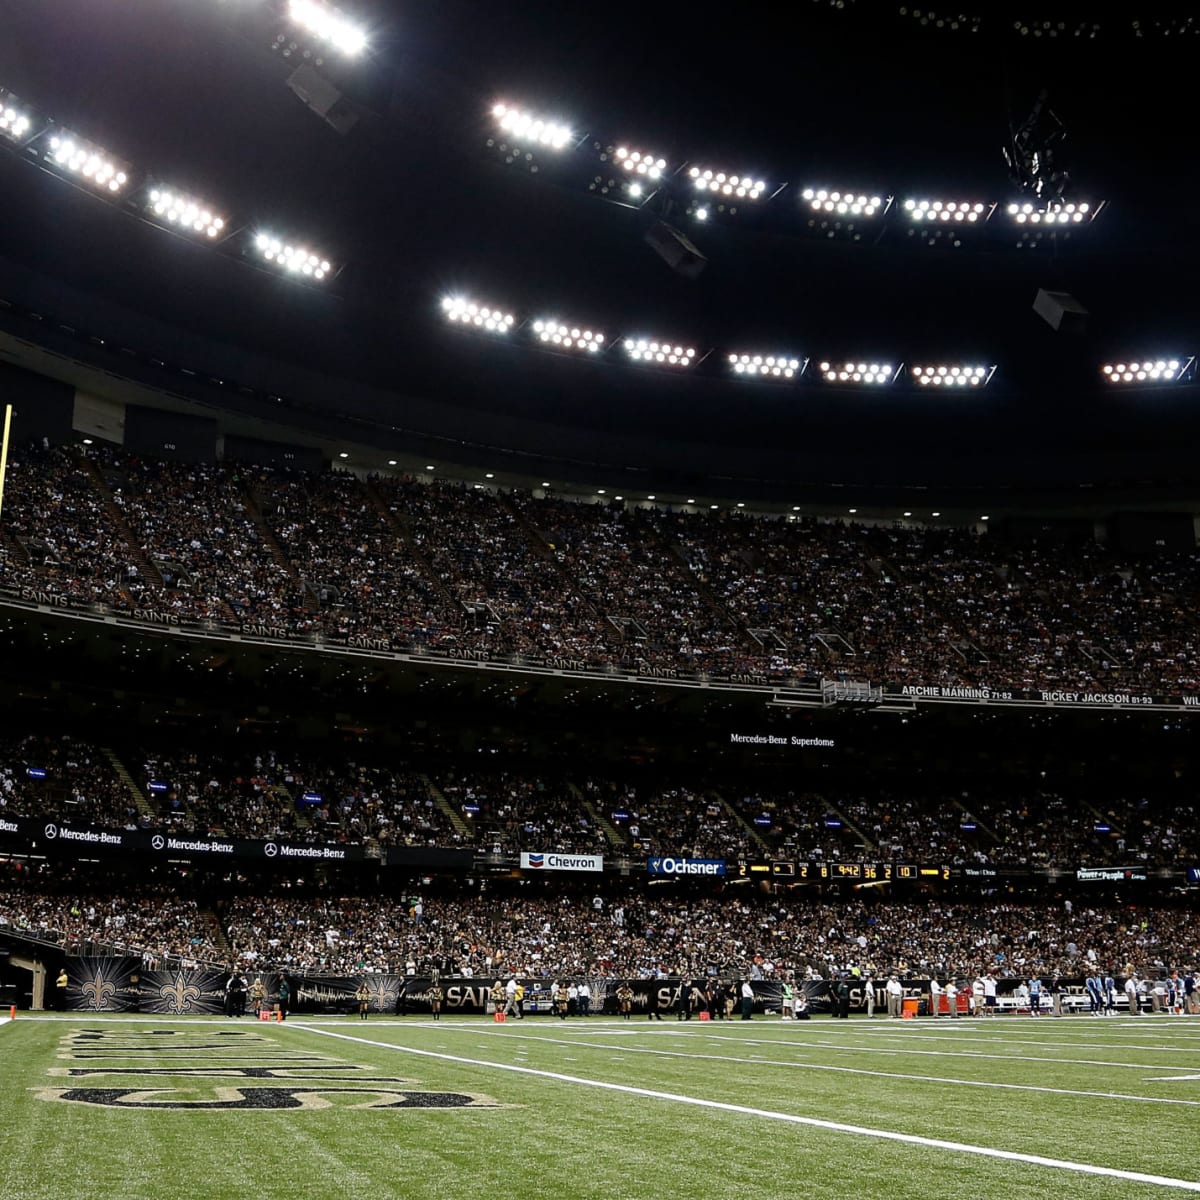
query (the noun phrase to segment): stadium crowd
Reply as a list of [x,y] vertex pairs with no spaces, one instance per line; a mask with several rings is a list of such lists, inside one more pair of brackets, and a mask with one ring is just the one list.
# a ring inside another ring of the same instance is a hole
[[[1094,541],[1060,545],[1016,544],[969,530],[655,509],[544,498],[477,485],[360,479],[347,473],[305,474],[254,467],[165,463],[93,447],[90,462],[69,449],[28,447],[13,453],[0,550],[0,586],[37,585],[76,603],[168,612],[193,619],[266,624],[297,636],[376,637],[400,647],[568,658],[591,667],[759,674],[774,678],[848,677],[886,683],[1195,693],[1200,685],[1200,555],[1124,556]],[[161,583],[137,565],[144,555]]]
[[65,736],[30,734],[16,737],[0,736],[0,815],[40,817],[53,816],[76,822],[116,828],[147,828],[158,823],[138,810],[135,800],[101,750],[87,742]]
[[843,973],[919,978],[976,975],[990,971],[999,977],[1078,976],[1100,972],[1156,977],[1200,962],[1200,916],[1188,908],[1056,903],[958,902],[929,897],[908,902],[859,897],[723,889],[717,895],[603,886],[596,894],[494,891],[487,884],[452,895],[342,896],[300,885],[205,887],[202,900],[155,882],[100,891],[94,879],[82,880],[43,867],[39,872],[8,869],[0,881],[0,927],[84,953],[139,953],[150,963],[185,960],[324,974],[384,973],[483,976],[515,974],[539,977],[701,976],[828,979]]
[[181,897],[173,888],[137,884],[103,892],[81,891],[64,894],[27,880],[24,887],[0,886],[0,932],[10,932],[60,946],[69,954],[127,954],[141,956],[148,970],[171,964],[193,965],[217,962],[219,929],[213,914],[201,908],[195,899]]
[[933,865],[1045,868],[1069,871],[1080,865],[1182,866],[1200,861],[1196,803],[1180,796],[1098,789],[1054,791],[1036,781],[1021,786],[988,780],[961,792],[942,782],[915,788],[880,779],[835,786],[812,781],[807,789],[752,787],[736,778],[699,783],[702,771],[673,778],[610,779],[438,764],[420,766],[313,747],[287,751],[230,740],[216,750],[141,748],[109,754],[86,740],[65,735],[31,734],[0,739],[0,814],[51,818],[111,828],[175,830],[182,833],[315,843],[466,848],[485,854],[543,851],[604,854],[636,860],[662,855],[735,860],[775,857],[811,862],[875,860]]
[[1078,975],[1097,969],[1153,975],[1200,960],[1200,918],[1189,910],[1055,905],[833,902],[774,897],[687,898],[634,893],[585,903],[571,896],[426,900],[417,914],[413,904],[360,898],[236,900],[227,912],[230,945],[246,965],[267,963],[298,970],[334,972],[368,969],[413,973],[520,974],[533,976],[736,975],[753,979],[791,974],[822,979],[852,968],[878,977],[892,972],[909,977],[973,975],[989,969],[999,976]]

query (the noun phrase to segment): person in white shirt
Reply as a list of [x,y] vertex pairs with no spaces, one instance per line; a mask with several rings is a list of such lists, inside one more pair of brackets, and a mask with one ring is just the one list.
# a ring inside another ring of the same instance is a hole
[[939,982],[936,978],[931,978],[929,983],[930,997],[930,1015],[936,1018],[940,1015],[940,1007],[942,992],[942,988]]
[[1125,990],[1128,1001],[1130,1015],[1140,1015],[1140,1003],[1138,982],[1135,975],[1130,975],[1125,985]]
[[873,1018],[875,1007],[875,983],[869,971],[863,981],[863,986],[866,1014],[867,1018]]
[[742,1010],[741,1015],[741,1019],[747,1021],[752,1019],[751,1017],[754,997],[753,989],[749,980],[743,980],[740,991]]
[[949,1011],[949,1015],[953,1018],[958,1018],[958,1007],[957,1002],[958,992],[956,984],[953,978],[949,978],[946,983],[944,989],[944,993]]
[[997,1009],[997,982],[993,974],[990,972],[982,979],[984,1004],[984,1008],[988,1016],[995,1017]]
[[887,997],[888,1012],[889,1018],[900,1019],[902,1014],[903,988],[897,976],[890,976],[885,989]]
[[590,986],[585,979],[584,981],[580,982],[577,988],[577,1002],[579,1015],[585,1017],[590,1016],[590,1007],[591,997]]

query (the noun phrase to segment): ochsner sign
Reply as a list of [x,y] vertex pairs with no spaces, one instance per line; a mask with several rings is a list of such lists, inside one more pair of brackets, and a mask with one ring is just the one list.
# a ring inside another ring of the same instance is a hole
[[653,875],[684,875],[723,876],[727,873],[725,860],[663,857],[649,858],[647,865],[649,873]]
[[603,871],[603,857],[595,855],[578,855],[554,853],[535,853],[521,852],[521,868],[535,871],[547,870],[598,872]]

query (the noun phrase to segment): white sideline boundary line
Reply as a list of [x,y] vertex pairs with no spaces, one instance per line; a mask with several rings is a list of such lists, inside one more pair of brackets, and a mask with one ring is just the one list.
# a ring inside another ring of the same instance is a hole
[[1019,1061],[1058,1065],[1082,1065],[1144,1070],[1170,1069],[1161,1064],[1150,1064],[1064,1058],[1048,1058],[1044,1056],[990,1053],[970,1050],[946,1050],[889,1048],[845,1043],[798,1041],[776,1039],[764,1040],[712,1034],[713,1039],[743,1044],[775,1047],[783,1045],[841,1053],[856,1053],[865,1055],[954,1057],[981,1060]]
[[576,1085],[766,1119],[823,1130],[1074,1172],[1200,1193],[1200,1182],[1059,1159],[1025,1153],[849,1124],[656,1090],[569,1075],[525,1066],[474,1059],[368,1039],[297,1023],[290,1026],[307,1033],[339,1039],[412,1055],[544,1078]]
[[[911,1082],[925,1082],[973,1087],[1046,1093],[1060,1095],[1194,1107],[1200,1107],[1200,1100],[1154,1097],[1132,1094],[1059,1088],[1049,1086],[907,1074],[800,1061],[790,1061],[758,1057],[748,1058],[737,1056],[698,1052],[621,1046],[622,1053],[702,1060],[767,1067],[840,1073]],[[606,1044],[538,1036],[534,1034],[502,1034],[488,1031],[488,1035],[511,1040],[517,1039],[604,1051],[614,1049]],[[1165,1081],[1200,1079],[1198,1075],[1166,1077]]]
[[[1040,1038],[999,1037],[987,1036],[982,1033],[956,1032],[962,1026],[955,1026],[955,1033],[911,1032],[897,1028],[885,1030],[863,1030],[852,1027],[846,1030],[847,1037],[857,1033],[868,1033],[872,1041],[881,1038],[930,1041],[938,1043],[983,1043],[990,1046],[1011,1045],[1038,1046],[1075,1050],[1098,1049],[1113,1049],[1114,1042],[1050,1041]],[[1120,1048],[1139,1049],[1190,1054],[1200,1054],[1200,1045],[1192,1046],[1172,1045],[1161,1042],[1142,1042],[1120,1041]]]

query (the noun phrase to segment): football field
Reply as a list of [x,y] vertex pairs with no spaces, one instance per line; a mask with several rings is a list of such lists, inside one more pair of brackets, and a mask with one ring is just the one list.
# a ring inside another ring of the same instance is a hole
[[36,1200],[106,1197],[426,1197],[460,1195],[629,1198],[680,1195],[771,1198],[816,1188],[857,1197],[1114,1197],[1200,1190],[1200,1019],[1161,1017],[910,1021],[700,1022],[532,1018],[499,1026],[480,1019],[296,1018],[283,1025],[240,1020],[28,1014],[0,1025],[0,1196]]

